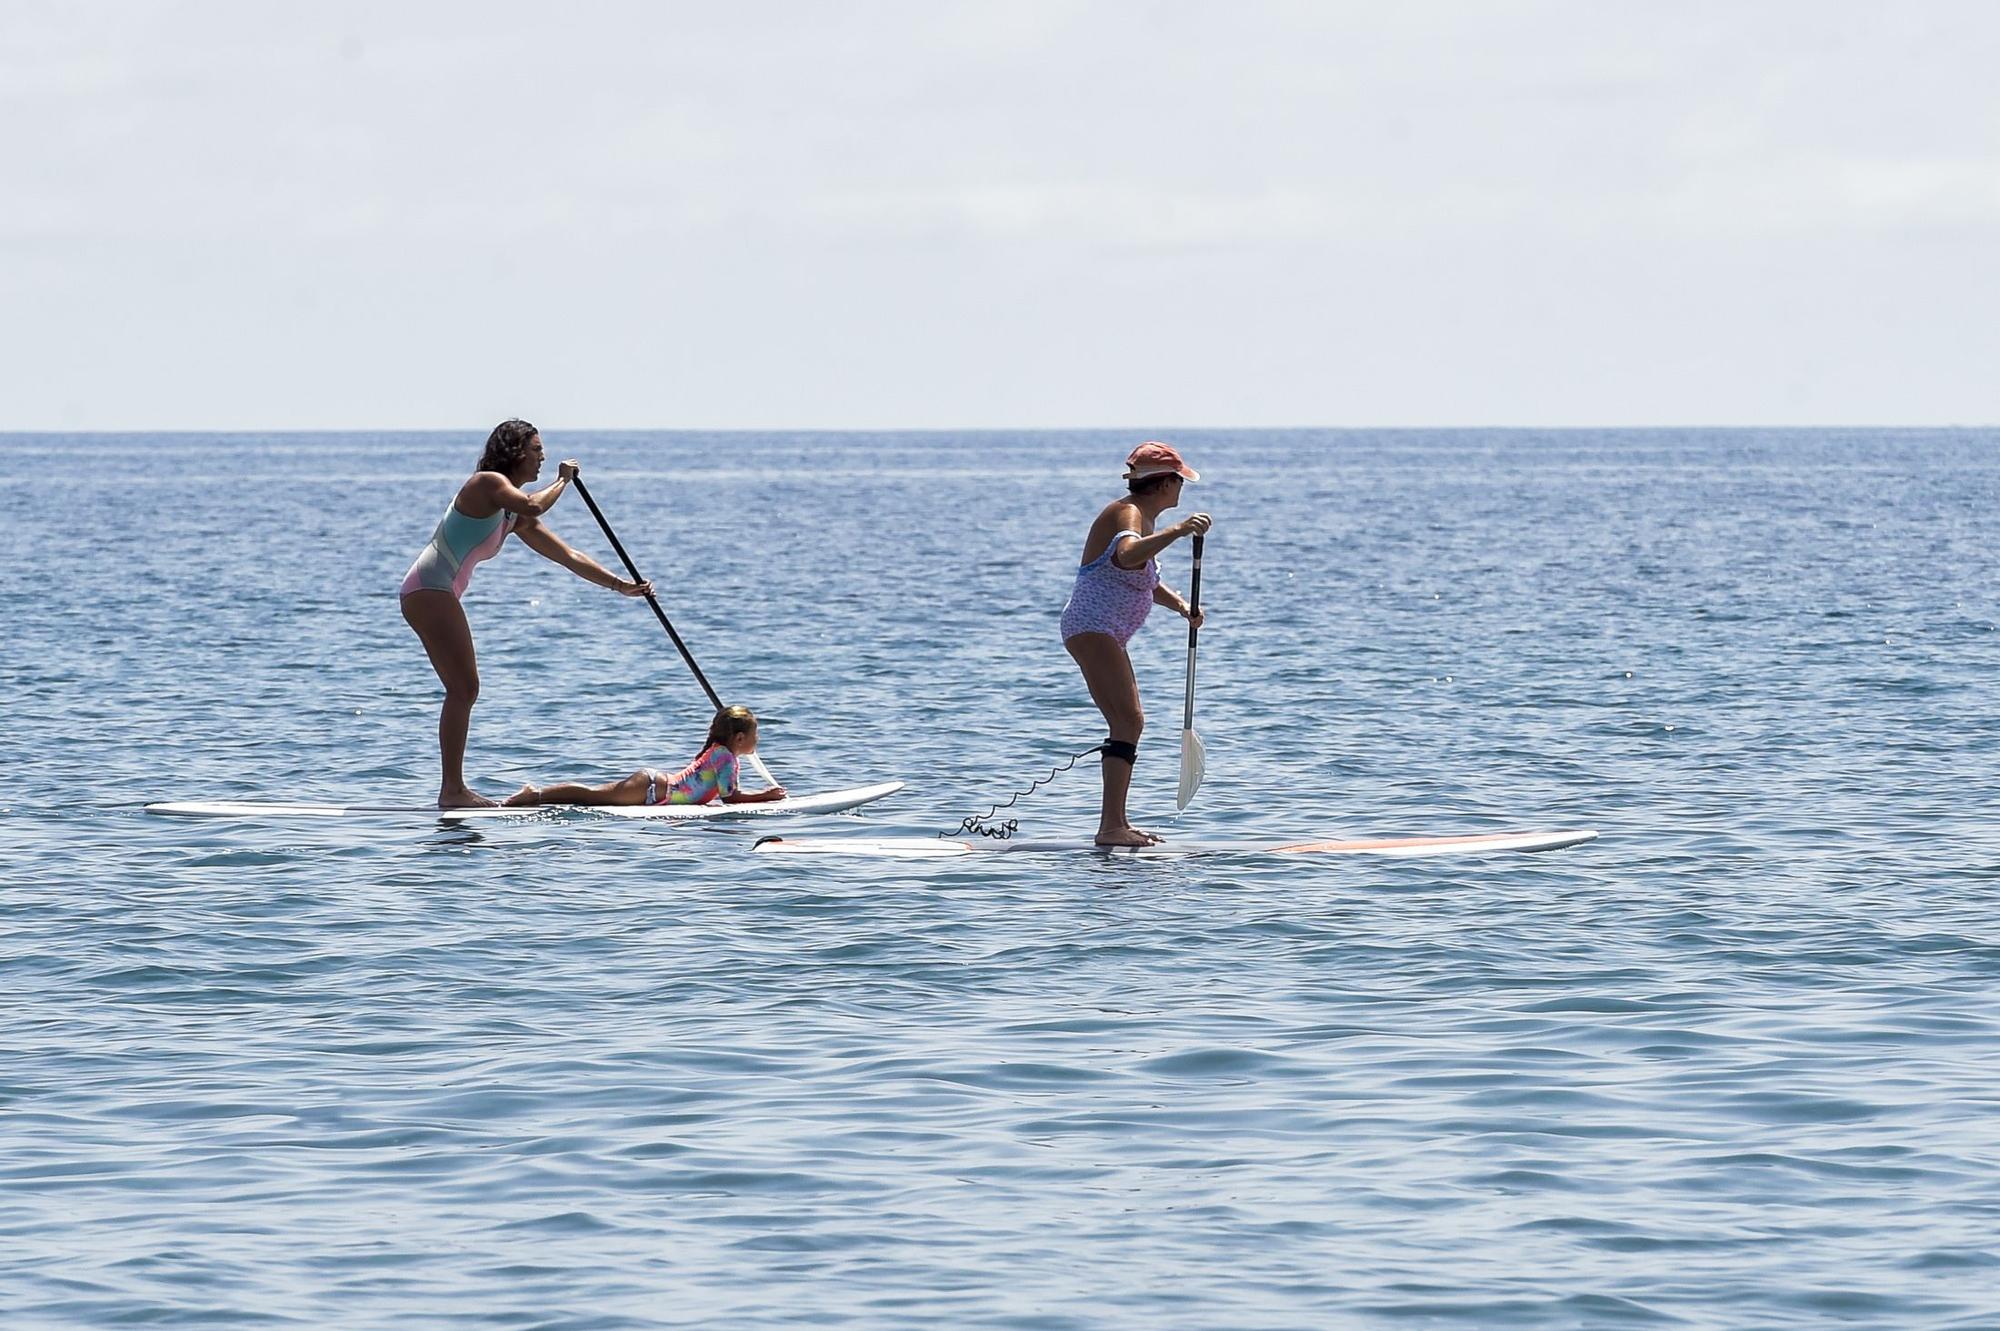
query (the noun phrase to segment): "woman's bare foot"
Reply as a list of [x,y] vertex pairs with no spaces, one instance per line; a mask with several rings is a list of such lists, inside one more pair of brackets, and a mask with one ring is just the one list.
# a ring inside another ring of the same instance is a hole
[[1142,847],[1158,843],[1161,838],[1127,825],[1121,828],[1111,829],[1100,829],[1095,840],[1096,845],[1102,847]]
[[441,809],[448,809],[472,807],[497,807],[497,802],[478,793],[465,786],[441,790],[436,806]]
[[541,802],[539,791],[533,785],[524,783],[520,790],[506,799],[503,803],[505,807],[538,806]]

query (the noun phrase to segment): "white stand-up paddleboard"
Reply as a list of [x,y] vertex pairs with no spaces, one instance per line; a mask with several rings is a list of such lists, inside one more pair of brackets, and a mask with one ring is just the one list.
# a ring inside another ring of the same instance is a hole
[[443,809],[421,805],[341,805],[282,802],[164,802],[145,805],[148,814],[217,818],[270,819],[336,818],[372,815],[411,815],[452,822],[509,817],[519,818],[547,813],[567,814],[584,813],[619,818],[661,821],[693,821],[834,813],[858,807],[902,790],[903,782],[889,782],[767,802],[730,804],[609,806],[561,805]]
[[1089,840],[964,840],[911,837],[872,838],[767,836],[752,847],[757,853],[843,855],[914,859],[958,857],[992,853],[1089,853],[1155,858],[1197,855],[1366,855],[1400,857],[1557,850],[1590,841],[1598,835],[1593,829],[1568,831],[1487,833],[1464,835],[1290,842],[1172,842],[1140,847],[1102,847]]

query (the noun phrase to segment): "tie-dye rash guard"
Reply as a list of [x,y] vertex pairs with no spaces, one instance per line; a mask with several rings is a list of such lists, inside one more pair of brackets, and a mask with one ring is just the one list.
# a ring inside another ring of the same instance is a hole
[[726,746],[710,745],[681,772],[671,777],[657,770],[650,773],[647,804],[706,804],[740,791],[738,758]]

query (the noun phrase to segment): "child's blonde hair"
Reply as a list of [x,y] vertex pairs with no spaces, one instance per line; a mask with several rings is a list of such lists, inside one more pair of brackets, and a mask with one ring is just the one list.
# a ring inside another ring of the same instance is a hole
[[707,747],[718,746],[731,747],[735,737],[756,731],[758,723],[752,712],[746,707],[738,705],[727,707],[717,712],[710,726],[706,742]]

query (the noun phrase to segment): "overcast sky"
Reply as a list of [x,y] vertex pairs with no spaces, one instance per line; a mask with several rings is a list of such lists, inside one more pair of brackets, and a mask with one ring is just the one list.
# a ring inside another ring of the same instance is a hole
[[1985,0],[1857,3],[1738,0],[1213,0],[796,0],[782,4],[0,1],[0,430],[475,427],[518,413],[549,427],[845,427],[1916,424],[2000,421],[2000,7]]

